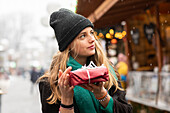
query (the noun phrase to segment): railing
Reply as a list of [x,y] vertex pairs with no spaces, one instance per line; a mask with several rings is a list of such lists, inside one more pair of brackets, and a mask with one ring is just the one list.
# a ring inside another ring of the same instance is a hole
[[170,111],[170,77],[170,73],[164,72],[160,73],[161,77],[161,84],[159,96],[157,105],[156,102],[156,97],[158,85],[158,73],[151,72],[133,71],[132,71],[128,73],[128,75],[129,85],[127,89],[127,99],[132,100],[130,101],[135,101],[142,104],[153,107],[164,110]]

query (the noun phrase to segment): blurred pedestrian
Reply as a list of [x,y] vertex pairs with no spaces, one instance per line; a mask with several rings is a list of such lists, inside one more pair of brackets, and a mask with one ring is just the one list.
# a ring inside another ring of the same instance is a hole
[[[42,107],[42,113],[58,113],[59,111],[62,113],[114,113],[112,112],[119,113],[132,113],[132,107],[126,102],[125,97],[125,93],[122,88],[117,78],[118,73],[116,73],[114,68],[105,55],[105,54],[94,33],[93,24],[86,18],[80,15],[76,14],[69,10],[63,8],[51,14],[50,21],[50,26],[54,29],[56,38],[58,42],[60,51],[54,56],[51,65],[50,70],[46,73],[40,78],[39,88],[40,92]],[[98,84],[86,84],[79,86],[78,85],[74,87],[69,85],[69,72],[80,68],[84,65],[89,63],[89,61],[93,61],[98,67],[103,64],[108,68],[109,72],[109,81],[105,82],[101,82]]]
[[32,69],[30,73],[31,77],[30,78],[32,84],[31,85],[31,95],[33,93],[34,89],[35,86],[36,88],[36,82],[39,77],[39,73],[37,72],[36,67],[32,67]]
[[43,75],[44,75],[45,71],[43,67],[42,66],[39,72],[39,77]]
[[119,53],[118,56],[118,62],[116,66],[121,77],[121,84],[124,89],[126,89],[127,85],[127,81],[128,69],[127,60],[126,56],[122,53]]

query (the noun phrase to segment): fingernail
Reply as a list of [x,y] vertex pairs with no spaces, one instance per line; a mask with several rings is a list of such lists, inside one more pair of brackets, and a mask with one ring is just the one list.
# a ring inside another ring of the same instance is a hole
[[73,69],[71,68],[73,67],[69,66],[70,69]]

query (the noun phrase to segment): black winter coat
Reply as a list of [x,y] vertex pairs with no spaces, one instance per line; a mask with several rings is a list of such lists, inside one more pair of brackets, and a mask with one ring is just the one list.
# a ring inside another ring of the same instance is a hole
[[[132,106],[126,102],[125,97],[126,94],[125,91],[120,91],[119,89],[114,93],[115,88],[114,84],[109,91],[109,95],[113,98],[114,104],[114,113],[132,113]],[[60,102],[59,100],[57,104],[48,104],[46,99],[51,95],[51,92],[49,84],[45,82],[40,82],[39,85],[40,96],[41,100],[42,108],[42,113],[57,113],[59,112]],[[121,86],[120,82],[118,80],[119,86]]]
[[31,78],[30,79],[32,83],[35,83],[37,81],[38,77],[39,77],[38,72],[37,72],[33,70],[32,72],[31,70]]

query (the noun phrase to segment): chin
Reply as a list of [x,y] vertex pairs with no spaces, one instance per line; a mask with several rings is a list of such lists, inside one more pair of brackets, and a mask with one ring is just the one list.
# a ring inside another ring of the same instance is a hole
[[95,54],[95,50],[94,52],[90,52],[88,56],[91,56]]
[[95,55],[96,51],[95,50],[93,51],[87,51],[81,54],[79,54],[79,55],[88,57],[94,55]]

